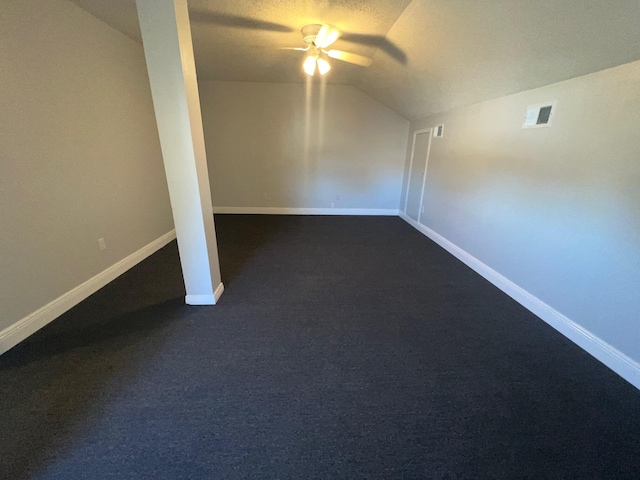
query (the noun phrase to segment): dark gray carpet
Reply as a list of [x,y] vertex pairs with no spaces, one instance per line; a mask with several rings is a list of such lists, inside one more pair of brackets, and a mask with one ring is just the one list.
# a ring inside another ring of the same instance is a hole
[[595,360],[398,218],[250,216],[216,216],[225,291],[218,307],[185,307],[176,246],[174,242],[0,358],[0,454],[2,478],[91,479],[490,479],[640,479],[640,393]]

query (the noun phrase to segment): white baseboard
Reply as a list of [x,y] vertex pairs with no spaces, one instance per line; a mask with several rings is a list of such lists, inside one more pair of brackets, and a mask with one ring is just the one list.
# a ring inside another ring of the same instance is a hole
[[221,296],[224,290],[224,286],[222,281],[215,290],[213,295],[185,295],[185,303],[189,305],[215,305]]
[[174,229],[86,281],[13,324],[0,332],[0,354],[4,353],[76,305],[155,252],[177,237]]
[[221,214],[261,214],[284,215],[328,215],[379,216],[398,216],[398,209],[383,209],[349,208],[298,208],[276,207],[213,207],[213,212]]
[[515,300],[579,346],[640,390],[640,364],[581,326],[538,298],[488,266],[434,231],[410,218],[405,213],[400,212],[399,216],[412,226],[456,257]]
[[219,299],[224,291],[224,286],[222,282],[220,282],[220,283],[214,292],[214,299],[216,303]]

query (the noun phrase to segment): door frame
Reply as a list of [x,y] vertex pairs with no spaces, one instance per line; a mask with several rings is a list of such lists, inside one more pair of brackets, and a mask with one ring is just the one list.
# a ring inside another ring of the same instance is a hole
[[424,195],[430,151],[433,128],[426,128],[413,131],[413,136],[411,152],[409,173],[407,179],[407,185],[403,211],[406,216],[407,214],[407,207],[411,176],[414,165],[415,146],[418,134],[429,133],[429,139],[427,148],[427,152],[425,160],[425,165],[424,174],[420,196],[418,218],[417,223],[421,224],[421,218],[423,211],[423,205]]

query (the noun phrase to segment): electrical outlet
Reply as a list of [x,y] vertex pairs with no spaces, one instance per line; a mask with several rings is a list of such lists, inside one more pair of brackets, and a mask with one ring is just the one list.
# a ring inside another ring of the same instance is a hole
[[331,204],[331,208],[334,208],[335,207],[335,203],[333,201]]
[[100,250],[106,250],[107,246],[106,247],[106,243],[103,237],[102,237],[98,239],[98,243]]

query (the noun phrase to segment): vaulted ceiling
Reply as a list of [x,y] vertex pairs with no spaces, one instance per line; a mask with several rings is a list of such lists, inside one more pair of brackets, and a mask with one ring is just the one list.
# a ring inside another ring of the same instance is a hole
[[[331,47],[373,57],[373,65],[365,68],[334,60],[326,81],[330,83],[354,85],[405,117],[412,119],[578,76],[640,59],[640,0],[268,0],[189,0],[196,63],[199,79],[262,82],[301,82],[305,80],[301,69],[302,53],[280,48],[304,46],[299,29],[308,24],[329,23],[343,31],[343,36]],[[134,0],[71,0],[78,5],[135,40],[141,42]]]

